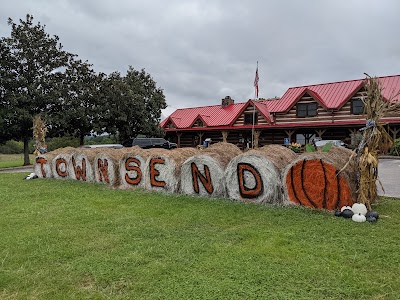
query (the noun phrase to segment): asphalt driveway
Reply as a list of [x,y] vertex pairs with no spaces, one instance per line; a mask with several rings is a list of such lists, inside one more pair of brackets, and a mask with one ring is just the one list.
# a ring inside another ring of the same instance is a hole
[[395,197],[400,198],[400,159],[382,159],[382,157],[379,161],[378,175],[385,191],[384,193],[378,183],[378,194],[390,197]]

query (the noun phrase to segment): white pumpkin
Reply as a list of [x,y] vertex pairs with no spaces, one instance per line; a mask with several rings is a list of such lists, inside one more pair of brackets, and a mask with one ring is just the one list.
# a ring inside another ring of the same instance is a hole
[[352,217],[352,220],[355,222],[360,222],[358,223],[364,222],[366,221],[366,217],[363,215],[359,213],[358,214],[354,214]]
[[352,207],[350,206],[344,206],[341,208],[341,212],[342,212],[346,209],[352,210]]
[[352,207],[352,209],[355,215],[356,214],[360,214],[365,216],[366,215],[368,211],[365,205],[361,203],[354,203]]

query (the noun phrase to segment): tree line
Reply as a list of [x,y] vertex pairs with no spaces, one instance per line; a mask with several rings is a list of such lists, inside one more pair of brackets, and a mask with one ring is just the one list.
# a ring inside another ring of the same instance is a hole
[[33,16],[28,14],[24,20],[20,19],[16,24],[10,17],[7,24],[12,27],[10,37],[0,37],[0,144],[11,139],[24,141],[25,164],[29,164],[28,146],[32,136],[32,119],[39,114],[46,122],[49,137],[73,136],[79,138],[82,146],[85,136],[95,132],[99,134],[106,132],[117,135],[120,141],[134,137],[138,134],[153,135],[162,135],[159,125],[162,109],[167,108],[163,91],[143,68],[139,71],[130,66],[125,74],[116,71],[108,74],[95,71],[90,63],[79,59],[78,55],[64,51],[57,35],[50,36],[40,22],[34,24]]

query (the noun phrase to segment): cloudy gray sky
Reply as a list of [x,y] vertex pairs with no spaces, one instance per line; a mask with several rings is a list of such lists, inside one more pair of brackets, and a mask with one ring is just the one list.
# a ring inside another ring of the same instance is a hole
[[97,72],[110,73],[114,71],[126,72],[130,64],[136,69],[145,68],[164,91],[168,106],[162,115],[167,116],[178,108],[219,104],[222,97],[229,95],[239,103],[255,96],[253,84],[257,60],[259,63],[259,96],[266,98],[282,95],[289,87],[303,85],[363,78],[363,72],[379,76],[400,74],[400,1],[394,0],[247,0],[167,0],[30,0],[0,0],[0,36],[8,36],[11,30],[6,21],[9,16],[15,21],[30,13],[38,21],[45,25],[49,34],[59,36],[65,50],[77,54],[81,59],[89,61]]

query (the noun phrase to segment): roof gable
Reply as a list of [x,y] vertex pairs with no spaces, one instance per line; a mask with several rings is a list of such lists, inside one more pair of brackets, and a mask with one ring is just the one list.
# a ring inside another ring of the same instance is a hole
[[165,119],[160,123],[160,127],[165,128],[170,124],[174,124],[172,125],[176,128],[177,127],[175,123],[172,119],[171,116]]
[[[210,116],[203,115],[203,116],[199,114],[194,120],[192,124],[188,127],[207,127],[208,125],[206,121],[209,117]],[[196,126],[194,125],[198,122],[199,122],[203,124],[203,126]]]
[[272,119],[267,106],[262,102],[258,102],[250,99],[250,100],[247,101],[241,110],[237,115],[232,121],[230,125],[232,125],[231,126],[237,122],[238,118],[242,116],[248,108],[250,106],[254,107],[258,113],[259,113],[266,119],[268,123],[272,123],[271,121]]
[[[237,115],[242,109],[246,103],[238,103],[223,107],[220,105],[209,106],[190,108],[182,109],[178,109],[169,116],[174,122],[176,124],[176,128],[179,129],[191,128],[198,118],[201,118],[207,127],[222,126],[226,126],[230,124],[235,119]],[[166,124],[165,123],[161,123],[161,126]]]

